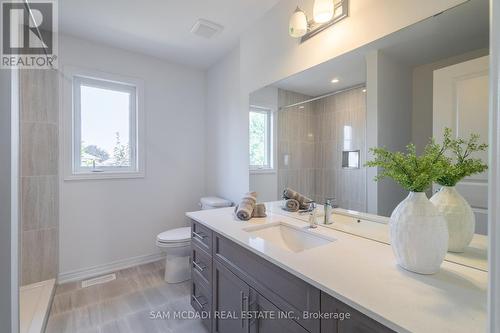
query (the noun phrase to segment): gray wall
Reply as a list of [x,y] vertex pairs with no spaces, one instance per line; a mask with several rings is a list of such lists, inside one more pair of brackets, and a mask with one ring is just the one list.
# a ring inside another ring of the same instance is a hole
[[0,268],[0,329],[4,332],[10,332],[15,330],[15,324],[12,318],[18,312],[13,309],[12,291],[17,289],[17,281],[13,281],[13,276],[11,271],[13,250],[11,236],[12,229],[11,218],[11,72],[1,68],[0,73],[0,154],[2,157],[0,160]]
[[20,197],[21,227],[21,286],[50,279],[56,278],[58,271],[58,237],[59,211],[58,198],[58,152],[59,148],[58,139],[59,114],[58,109],[58,72],[54,70],[26,70],[21,70],[20,79],[21,98],[20,107],[20,115],[21,125],[20,129],[21,147],[20,156],[21,160]]
[[[367,76],[368,98],[367,114],[368,147],[384,147],[393,151],[404,151],[406,146],[411,140],[412,81],[412,72],[409,67],[386,55],[378,51],[367,55]],[[373,181],[374,171],[371,167],[368,177],[368,202],[369,212],[389,217],[393,210],[406,196],[407,192],[392,180],[388,179],[379,181],[376,185]],[[376,204],[370,202],[375,196]]]

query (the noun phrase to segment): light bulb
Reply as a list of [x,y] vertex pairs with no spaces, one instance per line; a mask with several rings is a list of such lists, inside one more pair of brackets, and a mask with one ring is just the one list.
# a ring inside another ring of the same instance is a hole
[[334,14],[334,1],[332,0],[316,0],[314,1],[313,12],[313,17],[315,22],[318,23],[325,23],[329,21],[333,18]]
[[306,16],[304,12],[298,7],[292,15],[289,22],[289,32],[290,36],[295,38],[299,38],[305,35],[307,32],[308,25]]

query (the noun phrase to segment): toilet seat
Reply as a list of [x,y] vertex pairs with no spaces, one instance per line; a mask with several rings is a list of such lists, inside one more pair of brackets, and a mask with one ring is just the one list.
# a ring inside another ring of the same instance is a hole
[[172,229],[161,233],[157,235],[157,243],[165,246],[175,244],[178,246],[182,246],[181,243],[190,243],[191,237],[191,227],[183,227],[181,228]]

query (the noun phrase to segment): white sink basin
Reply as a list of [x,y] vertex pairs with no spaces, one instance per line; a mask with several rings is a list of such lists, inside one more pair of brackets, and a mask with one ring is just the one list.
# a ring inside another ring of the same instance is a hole
[[328,244],[334,241],[336,239],[314,233],[307,228],[301,228],[281,222],[274,223],[258,226],[248,227],[243,229],[251,234],[250,245],[259,250],[264,251],[267,245],[271,245],[295,253],[314,248],[320,246]]

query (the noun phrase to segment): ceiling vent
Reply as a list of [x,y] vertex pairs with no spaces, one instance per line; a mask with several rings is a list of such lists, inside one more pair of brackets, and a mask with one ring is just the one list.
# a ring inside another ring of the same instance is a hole
[[191,30],[192,33],[199,36],[204,38],[209,39],[220,33],[224,28],[223,26],[213,22],[203,19],[198,19],[198,20],[193,26]]

